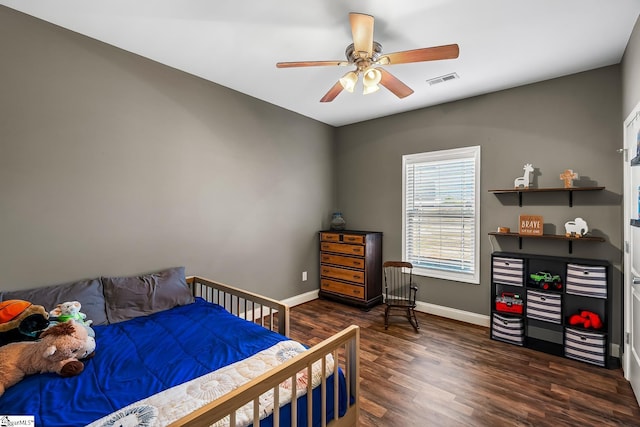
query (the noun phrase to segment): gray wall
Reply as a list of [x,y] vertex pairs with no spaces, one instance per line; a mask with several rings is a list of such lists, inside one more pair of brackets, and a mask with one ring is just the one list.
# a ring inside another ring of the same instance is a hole
[[627,116],[631,113],[633,109],[640,101],[640,74],[640,17],[636,23],[627,46],[621,63],[623,94],[623,103],[622,120],[625,120]]
[[[488,233],[500,226],[507,226],[516,231],[520,214],[543,215],[546,233],[564,234],[564,222],[582,216],[597,235],[605,237],[606,243],[575,242],[573,256],[608,260],[615,265],[614,284],[614,305],[617,311],[621,308],[620,276],[622,229],[621,194],[622,190],[621,157],[616,151],[622,142],[620,66],[604,68],[421,110],[339,128],[337,132],[336,163],[338,183],[338,204],[350,228],[383,231],[383,259],[399,259],[401,255],[402,198],[401,155],[475,145],[481,145],[481,285],[477,285],[420,277],[420,301],[482,314],[490,313],[490,255],[493,250],[519,251],[516,240],[489,238]],[[573,208],[569,208],[567,193],[524,194],[524,206],[519,208],[516,195],[495,196],[488,189],[512,188],[514,178],[522,175],[524,163],[532,163],[536,169],[534,183],[539,187],[563,187],[559,174],[569,167],[580,174],[579,186],[606,186],[606,191],[594,193],[575,193]],[[567,242],[524,240],[522,252],[568,256]],[[620,318],[613,325],[618,332]]]
[[[334,128],[320,123],[0,6],[0,251],[0,289],[20,289],[103,275],[137,274],[182,264],[190,272],[279,298],[289,297],[318,288],[318,230],[328,225],[334,200],[332,176]],[[308,270],[310,281],[301,282],[301,271]]]

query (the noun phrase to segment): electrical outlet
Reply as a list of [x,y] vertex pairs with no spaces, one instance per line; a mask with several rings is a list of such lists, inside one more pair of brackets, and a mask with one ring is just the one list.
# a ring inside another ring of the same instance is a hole
[[302,281],[307,281],[307,271],[303,271],[302,274]]

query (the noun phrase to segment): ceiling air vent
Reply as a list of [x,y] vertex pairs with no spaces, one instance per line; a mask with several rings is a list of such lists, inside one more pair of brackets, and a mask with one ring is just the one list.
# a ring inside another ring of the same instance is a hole
[[430,86],[459,78],[459,77],[456,72],[452,73],[427,80],[427,82]]

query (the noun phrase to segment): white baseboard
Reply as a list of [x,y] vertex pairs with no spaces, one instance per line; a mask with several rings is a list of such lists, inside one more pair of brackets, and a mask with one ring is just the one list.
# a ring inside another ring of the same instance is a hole
[[490,326],[490,317],[488,316],[475,313],[429,303],[417,301],[416,310],[422,312],[464,322],[476,325],[488,327]]
[[309,292],[285,299],[280,301],[283,303],[291,307],[305,303],[313,300],[318,299],[319,290],[315,290]]
[[611,352],[611,356],[618,358],[620,358],[620,346],[621,345],[612,343],[610,347]]
[[[290,307],[298,305],[314,300],[318,298],[318,290],[315,290],[302,294],[282,300],[280,302],[289,306]],[[266,314],[261,311],[255,310],[248,310],[250,311],[240,313],[239,316],[248,319],[258,320]],[[272,312],[274,314],[278,313],[278,310],[273,309]]]
[[[490,326],[490,320],[489,316],[479,314],[433,304],[418,301],[417,304],[416,310],[422,312],[456,320],[472,324],[488,327]],[[311,301],[318,298],[318,290],[314,290],[303,294],[297,295],[280,301],[290,306],[291,307]]]

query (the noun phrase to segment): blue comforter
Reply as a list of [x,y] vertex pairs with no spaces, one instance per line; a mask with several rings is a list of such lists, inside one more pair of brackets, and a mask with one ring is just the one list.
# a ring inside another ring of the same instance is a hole
[[[87,424],[141,399],[246,358],[287,338],[230,314],[220,306],[197,298],[195,303],[115,324],[95,327],[97,347],[95,357],[85,362],[85,370],[77,377],[63,378],[55,374],[41,374],[30,376],[7,390],[0,400],[0,415],[34,415],[37,427],[78,426]],[[302,410],[307,407],[301,398],[298,407]]]

